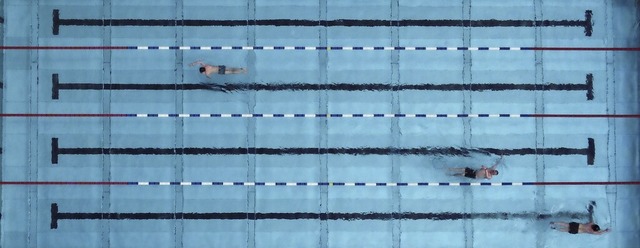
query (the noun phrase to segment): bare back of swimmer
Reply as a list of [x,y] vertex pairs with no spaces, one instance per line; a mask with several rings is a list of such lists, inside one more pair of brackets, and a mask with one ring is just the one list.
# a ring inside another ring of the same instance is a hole
[[476,170],[473,169],[468,167],[460,168],[449,168],[449,171],[453,172],[454,177],[455,176],[459,176],[466,177],[474,179],[490,179],[494,176],[498,175],[500,173],[499,172],[496,168],[501,160],[502,160],[502,155],[500,158],[493,166],[489,167],[481,166],[481,168]]
[[230,68],[232,67],[227,68],[226,66],[222,65],[218,65],[216,66],[203,63],[200,59],[190,64],[190,66],[193,66],[197,64],[200,65],[199,71],[202,75],[203,74],[209,78],[211,74],[218,74],[222,75],[227,74],[236,74],[245,73],[248,71],[244,68]]

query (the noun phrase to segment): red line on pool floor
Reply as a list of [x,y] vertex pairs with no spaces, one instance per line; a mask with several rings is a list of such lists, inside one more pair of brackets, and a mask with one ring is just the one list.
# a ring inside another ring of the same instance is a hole
[[[26,117],[24,118],[33,117],[139,117],[135,114],[126,114],[110,113],[106,114],[92,113],[0,113],[0,117]],[[521,115],[526,115],[523,117],[550,118],[640,118],[640,114],[518,114]],[[511,115],[519,115],[517,114],[508,114]],[[470,115],[469,113],[464,115]]]
[[551,51],[640,51],[640,47],[531,47],[530,50]]
[[532,117],[547,118],[640,118],[640,114],[531,114]]
[[623,182],[534,182],[535,185],[543,186],[564,185],[640,185],[640,181],[625,181]]
[[126,117],[130,115],[124,114],[101,114],[79,113],[1,113],[0,117]]
[[74,181],[76,182],[70,181],[0,181],[0,185],[127,185],[130,183],[124,182],[114,182],[84,181]]
[[132,48],[125,46],[0,46],[0,50],[128,50]]
[[[0,181],[0,185],[120,185],[143,186],[136,184],[139,182],[115,182],[93,181]],[[526,185],[522,186],[530,185],[541,186],[551,186],[574,185],[574,186],[581,185],[640,185],[640,181],[632,181],[596,182],[588,182],[584,181],[582,182],[521,182]],[[507,183],[507,185],[502,186],[510,186],[514,183],[519,183],[517,182],[496,182],[499,183]],[[146,186],[159,186],[157,185],[143,185]],[[173,186],[182,186],[180,185],[170,185]],[[302,185],[307,187],[309,185]],[[335,185],[335,182],[331,183]]]

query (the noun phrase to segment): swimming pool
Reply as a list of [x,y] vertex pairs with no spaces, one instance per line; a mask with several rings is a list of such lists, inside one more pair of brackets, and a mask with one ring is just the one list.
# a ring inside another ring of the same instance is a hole
[[[505,4],[501,1],[343,1],[156,1],[152,4],[118,0],[57,1],[4,1],[3,43],[7,46],[86,46],[82,49],[3,50],[3,113],[76,114],[72,117],[31,116],[2,118],[2,182],[25,182],[33,185],[2,185],[1,246],[5,247],[390,247],[569,247],[573,246],[630,247],[639,241],[638,196],[637,186],[538,185],[508,185],[523,182],[615,182],[640,181],[637,165],[637,118],[605,118],[497,117],[493,114],[638,114],[636,52],[520,50],[515,48],[568,47],[637,47],[636,4],[625,1],[533,1]],[[567,234],[549,229],[549,221],[588,222],[590,217],[613,232],[600,236]],[[490,166],[498,161],[499,176],[489,181],[450,176],[449,168]],[[202,76],[189,64],[199,58],[210,64],[249,68],[247,74]],[[474,185],[470,182],[495,182],[495,186]],[[154,46],[188,46],[181,49]]]

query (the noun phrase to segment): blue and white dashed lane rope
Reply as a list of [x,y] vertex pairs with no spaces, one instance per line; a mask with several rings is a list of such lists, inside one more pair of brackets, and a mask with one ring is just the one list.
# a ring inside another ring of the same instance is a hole
[[387,51],[396,50],[419,51],[515,51],[640,51],[640,47],[446,47],[406,46],[0,46],[0,50],[313,50],[331,50],[338,51],[342,50],[353,51]]
[[640,118],[640,114],[400,114],[306,114],[264,114],[258,113],[198,114],[188,114],[184,113],[178,114],[153,114],[149,113],[129,114],[120,114],[116,113],[106,114],[76,113],[1,113],[0,118],[15,117],[22,117],[26,118],[39,117],[72,117],[117,118],[122,117],[145,118],[506,118],[601,118]]
[[432,186],[549,186],[604,185],[640,185],[640,181],[604,182],[392,182],[384,183],[362,182],[171,182],[167,181],[163,182],[130,182],[80,181],[0,181],[0,185],[43,185],[47,186],[64,185],[75,185],[79,186],[83,185],[134,186],[253,186],[292,186],[315,187],[322,186],[327,187],[331,186],[360,187],[409,187]]

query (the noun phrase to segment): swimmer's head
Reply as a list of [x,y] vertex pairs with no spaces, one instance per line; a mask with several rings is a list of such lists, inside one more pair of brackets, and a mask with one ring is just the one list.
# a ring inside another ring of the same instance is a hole
[[498,170],[491,170],[491,174],[494,175],[498,175],[499,174]]
[[594,224],[592,225],[591,226],[592,230],[597,232],[600,231],[600,227],[598,225]]
[[199,70],[200,73],[205,73],[206,72],[206,68],[204,67],[200,67]]

